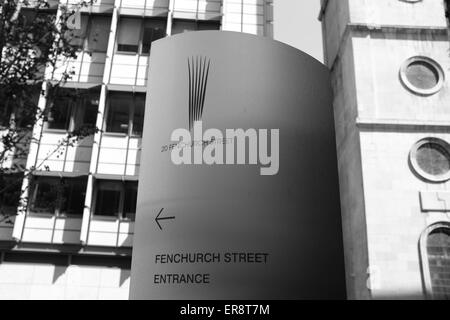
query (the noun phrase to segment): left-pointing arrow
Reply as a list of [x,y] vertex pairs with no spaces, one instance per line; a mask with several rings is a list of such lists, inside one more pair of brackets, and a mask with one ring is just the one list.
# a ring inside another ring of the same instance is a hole
[[161,218],[160,216],[164,209],[163,207],[159,212],[155,219],[155,221],[157,224],[160,230],[163,230],[161,224],[160,225],[159,221],[164,220],[172,220],[176,218],[174,216],[170,217],[163,217]]

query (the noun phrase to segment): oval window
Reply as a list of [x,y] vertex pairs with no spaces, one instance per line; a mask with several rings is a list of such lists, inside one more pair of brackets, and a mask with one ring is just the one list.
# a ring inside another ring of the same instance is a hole
[[423,95],[431,95],[437,93],[442,88],[444,81],[444,71],[437,62],[429,58],[423,57],[414,57],[407,60],[403,65],[401,69],[401,78],[404,85],[410,90],[415,93]]
[[412,149],[410,157],[411,163],[416,173],[427,180],[435,182],[443,182],[450,179],[450,145],[441,139],[432,138],[428,138],[418,142]]

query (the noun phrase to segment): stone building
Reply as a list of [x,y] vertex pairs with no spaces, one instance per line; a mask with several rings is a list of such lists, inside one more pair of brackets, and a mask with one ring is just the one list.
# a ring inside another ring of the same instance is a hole
[[334,105],[337,141],[348,297],[354,299],[410,298],[415,299],[431,298],[450,299],[450,96],[449,72],[450,66],[448,28],[445,11],[447,0],[322,0],[320,18],[322,22],[325,48],[325,62],[331,71],[334,94]]

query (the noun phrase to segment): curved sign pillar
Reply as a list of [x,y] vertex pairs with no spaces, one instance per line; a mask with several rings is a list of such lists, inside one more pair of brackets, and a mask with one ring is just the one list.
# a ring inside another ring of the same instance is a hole
[[131,278],[131,299],[266,299],[345,298],[345,283],[337,168],[331,88],[327,69],[311,57],[289,46],[268,39],[232,32],[207,31],[187,33],[157,41],[152,47],[142,152]]

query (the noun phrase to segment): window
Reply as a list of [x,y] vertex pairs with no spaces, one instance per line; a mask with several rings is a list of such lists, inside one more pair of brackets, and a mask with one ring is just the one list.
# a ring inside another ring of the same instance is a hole
[[6,127],[4,128],[10,127],[11,116],[12,112],[11,104],[9,102],[6,95],[3,91],[0,91],[0,127]]
[[109,108],[106,121],[106,132],[113,133],[120,133],[135,136],[140,136],[142,135],[145,110],[145,94],[141,93],[111,92],[109,95]]
[[142,54],[149,54],[151,49],[151,43],[166,36],[166,19],[146,19],[126,18],[122,18],[119,24],[117,44],[117,51],[120,52]]
[[47,121],[44,129],[72,131],[80,128],[81,127],[95,127],[97,117],[99,100],[99,92],[97,91],[74,89],[60,89],[54,94],[55,96],[52,103],[51,101],[47,111]]
[[49,113],[47,119],[47,129],[65,130],[69,130],[70,121],[72,112],[73,105],[73,101],[74,97],[65,96],[61,96],[56,98],[50,112]]
[[87,183],[87,177],[73,178],[45,177],[35,177],[33,182],[31,211],[34,213],[40,213],[60,215],[74,215],[79,216],[83,214]]
[[413,168],[418,175],[431,182],[443,182],[450,179],[450,145],[441,139],[433,138],[426,138],[415,144],[410,153],[410,161]]
[[446,223],[437,223],[426,229],[421,238],[420,245],[423,277],[426,288],[426,293],[428,298],[442,300],[450,300],[450,225]]
[[0,216],[8,216],[16,214],[19,203],[21,196],[21,191],[23,175],[19,174],[2,174],[0,177]]
[[166,25],[160,21],[156,20],[145,20],[143,29],[143,33],[142,46],[141,54],[150,54],[151,46],[152,42],[165,37],[166,35]]
[[111,23],[111,18],[103,16],[97,15],[89,15],[83,14],[81,17],[81,28],[79,29],[69,31],[68,36],[72,45],[77,46],[81,49],[92,52],[106,52],[107,50],[110,31]]
[[38,108],[38,104],[41,93],[40,86],[28,86],[24,87],[14,86],[14,88],[7,87],[10,91],[0,88],[0,127],[9,127],[12,125],[11,120],[14,119],[14,125],[19,128],[30,128],[34,125],[36,117],[36,111]]
[[138,183],[129,181],[125,182],[121,181],[113,181],[105,180],[97,182],[95,213],[96,216],[105,217],[117,217],[121,219],[127,219],[134,220],[136,211],[137,193]]
[[201,20],[196,21],[186,20],[174,19],[172,29],[172,33],[173,35],[191,31],[212,30],[220,30],[221,25],[219,21],[199,21]]
[[409,90],[417,94],[424,95],[431,95],[437,93],[442,87],[444,83],[444,72],[440,65],[435,61],[426,57],[414,57],[407,60],[401,67],[400,76],[403,83]]

